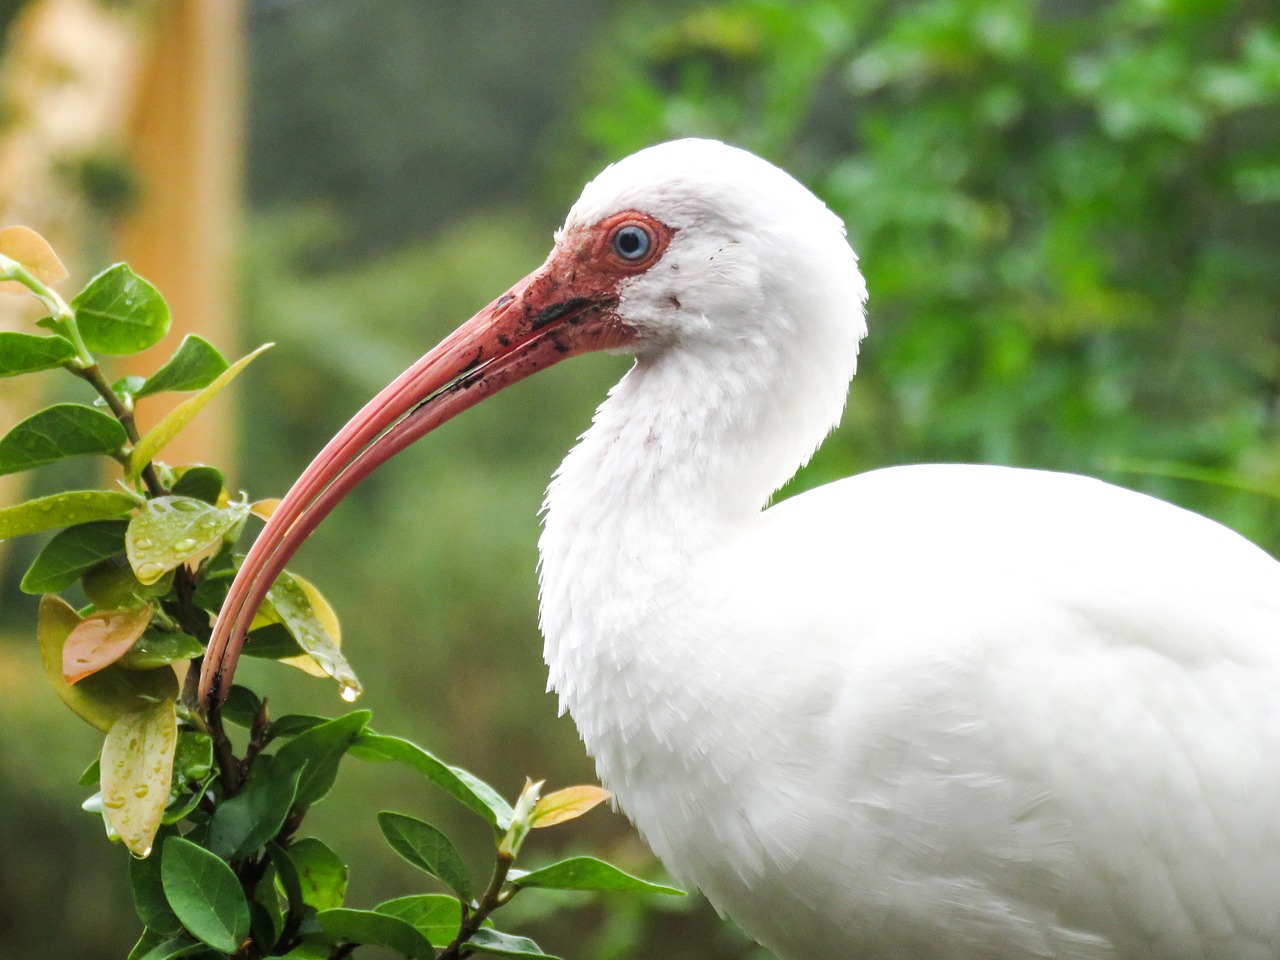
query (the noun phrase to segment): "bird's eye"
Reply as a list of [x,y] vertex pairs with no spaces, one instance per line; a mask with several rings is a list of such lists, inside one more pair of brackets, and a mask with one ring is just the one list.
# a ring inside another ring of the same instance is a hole
[[649,233],[641,227],[633,224],[628,224],[620,228],[613,234],[612,245],[615,252],[625,260],[634,262],[643,258],[651,249],[653,241]]

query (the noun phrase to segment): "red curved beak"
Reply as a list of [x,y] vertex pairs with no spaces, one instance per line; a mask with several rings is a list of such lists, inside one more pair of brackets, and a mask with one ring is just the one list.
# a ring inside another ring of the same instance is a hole
[[482,399],[531,374],[575,354],[625,346],[635,338],[615,317],[616,288],[557,251],[546,263],[469,320],[380,392],[327,444],[286,495],[259,536],[238,573],[217,620],[202,669],[199,692],[203,704],[220,703],[226,696],[249,625],[274,581],[309,534],[362,479],[405,447]]

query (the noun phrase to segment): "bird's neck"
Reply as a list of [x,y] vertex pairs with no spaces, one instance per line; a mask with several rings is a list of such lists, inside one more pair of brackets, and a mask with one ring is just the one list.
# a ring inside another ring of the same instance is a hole
[[541,617],[551,684],[589,742],[639,684],[653,698],[699,697],[691,672],[671,671],[672,663],[686,663],[699,652],[667,649],[665,645],[684,641],[668,628],[699,560],[751,526],[771,495],[811,453],[840,414],[849,374],[806,377],[807,370],[792,369],[777,355],[752,357],[749,345],[739,344],[734,358],[676,349],[640,359],[597,411],[593,425],[561,465],[548,490],[541,550]]

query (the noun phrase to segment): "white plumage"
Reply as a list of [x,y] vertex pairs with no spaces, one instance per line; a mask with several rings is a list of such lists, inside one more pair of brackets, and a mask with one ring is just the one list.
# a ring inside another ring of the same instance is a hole
[[[714,142],[686,140],[649,148],[609,168],[583,191],[547,264],[473,321],[508,323],[517,347],[442,345],[409,372],[435,370],[447,353],[467,389],[491,392],[532,370],[509,365],[543,357],[542,324],[566,315],[560,354],[624,346],[639,358],[556,474],[547,495],[541,571],[541,613],[551,684],[574,719],[605,783],[669,869],[784,960],[1094,958],[1124,960],[1280,958],[1280,564],[1227,528],[1158,500],[1078,476],[997,467],[938,465],[880,469],[765,508],[770,495],[805,461],[839,417],[863,332],[865,287],[838,220],[790,176],[748,153]],[[663,247],[634,271],[603,246],[623,221],[641,223]],[[395,448],[457,411],[428,414],[398,398],[395,416],[422,417]],[[377,400],[353,422],[391,422]],[[275,536],[310,508],[314,482]]]
[[671,871],[784,958],[1280,957],[1280,565],[1230,530],[1163,502],[1082,477],[996,467],[933,465],[874,471],[761,510],[838,419],[862,334],[863,285],[837,219],[789,177],[754,157],[713,143],[683,142],[646,150],[605,171],[570,214],[570,226],[634,206],[677,228],[664,259],[624,289],[619,316],[654,337],[559,471],[548,495],[542,550],[542,620],[551,677],[609,788]]

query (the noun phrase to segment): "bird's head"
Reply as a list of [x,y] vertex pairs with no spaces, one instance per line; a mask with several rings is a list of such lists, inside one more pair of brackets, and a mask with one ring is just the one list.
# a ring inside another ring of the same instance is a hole
[[708,140],[681,140],[649,147],[607,168],[583,190],[544,264],[500,296],[415,363],[372,400],[324,448],[284,498],[241,567],[216,624],[201,682],[202,699],[224,698],[247,627],[276,577],[308,534],[360,480],[409,444],[478,401],[529,375],[573,355],[602,350],[625,350],[644,357],[675,349],[721,354],[750,346],[755,352],[801,353],[834,360],[840,403],[864,328],[862,306],[866,290],[838,218],[787,173],[743,150]]

